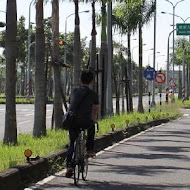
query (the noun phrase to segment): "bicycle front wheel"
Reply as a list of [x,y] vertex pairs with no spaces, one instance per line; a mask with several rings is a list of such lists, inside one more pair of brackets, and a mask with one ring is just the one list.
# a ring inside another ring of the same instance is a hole
[[84,158],[84,161],[82,171],[82,179],[85,181],[87,177],[88,169],[88,158]]
[[79,183],[80,173],[81,168],[80,164],[76,164],[74,168],[74,183],[77,187]]

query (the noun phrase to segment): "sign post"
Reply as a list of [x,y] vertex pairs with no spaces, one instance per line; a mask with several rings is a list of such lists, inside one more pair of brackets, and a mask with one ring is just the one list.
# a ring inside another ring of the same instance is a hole
[[149,89],[149,114],[151,110],[151,98],[150,85],[150,81],[153,81],[155,78],[156,74],[156,70],[153,68],[149,66],[145,69],[144,73],[144,77],[147,78],[145,79],[149,81],[149,85],[148,83]]
[[[166,82],[166,74],[162,72],[159,72],[156,74],[155,81],[157,84],[162,84]],[[161,109],[162,107],[162,93],[160,90],[160,112],[163,110]]]

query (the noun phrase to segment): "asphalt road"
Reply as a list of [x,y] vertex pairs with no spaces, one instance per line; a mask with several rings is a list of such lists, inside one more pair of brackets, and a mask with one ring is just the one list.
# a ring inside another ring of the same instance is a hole
[[[18,133],[31,133],[33,129],[34,117],[34,105],[30,104],[18,104],[16,105],[17,115],[17,129]],[[4,139],[3,138],[4,133],[5,117],[5,106],[4,104],[0,104],[0,140]],[[47,128],[50,128],[51,126],[51,120],[53,108],[54,107],[50,104],[48,104],[47,107],[47,111],[46,124]],[[138,104],[138,97],[134,97],[133,100],[134,108],[137,108]],[[148,105],[148,96],[144,96],[143,99],[143,105],[146,106]],[[156,95],[155,97],[155,101],[158,102],[159,100],[159,95]],[[115,111],[115,100],[114,98],[113,105]],[[165,97],[164,96],[162,100],[164,100]],[[121,100],[120,103],[121,105]],[[126,106],[126,101],[125,104]],[[120,107],[121,109],[121,106]]]
[[96,158],[90,160],[88,179],[86,182],[80,181],[80,188],[73,186],[73,179],[68,179],[64,177],[64,172],[49,177],[24,190],[30,190],[34,189],[39,190],[60,190],[64,189],[71,190],[77,189],[100,190],[156,190],[190,190],[190,115],[190,110],[185,110],[185,114],[181,119],[152,128],[128,139],[126,139],[115,145],[106,149],[98,154]]

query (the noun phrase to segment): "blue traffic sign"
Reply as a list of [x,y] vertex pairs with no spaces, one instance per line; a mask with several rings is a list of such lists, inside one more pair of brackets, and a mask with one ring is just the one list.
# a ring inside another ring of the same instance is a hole
[[157,73],[155,69],[149,66],[145,69],[144,73],[144,77],[148,80],[151,81],[155,79],[156,75],[156,73]]

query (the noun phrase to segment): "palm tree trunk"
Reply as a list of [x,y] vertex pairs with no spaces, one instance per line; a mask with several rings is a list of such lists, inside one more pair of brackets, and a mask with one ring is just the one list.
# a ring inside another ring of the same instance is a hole
[[188,64],[188,69],[187,82],[187,98],[189,98],[190,94],[190,86],[189,88],[190,82],[190,66]]
[[132,84],[132,79],[133,81],[132,75],[133,69],[132,71],[133,66],[132,68],[131,53],[131,35],[129,31],[128,34],[128,69],[129,85],[129,90],[128,88],[129,94],[129,108],[130,112],[133,112],[133,104],[132,95],[133,97],[132,93],[133,95]]
[[138,112],[142,113],[144,112],[142,100],[143,94],[143,81],[142,66],[142,27],[140,23],[139,25],[139,77],[138,92]]
[[[91,40],[91,44],[90,49],[91,47],[90,54],[90,66],[94,73],[97,73],[95,72],[96,68],[96,36],[97,34],[96,29],[96,25],[95,18],[96,20],[95,9],[95,1],[93,0],[92,5],[91,3],[92,9],[92,25]],[[94,81],[93,88],[95,92],[97,89],[97,85]]]
[[113,115],[113,108],[112,91],[112,76],[113,58],[113,47],[112,30],[112,2],[108,2],[108,14],[107,18],[108,22],[107,30],[108,36],[107,34],[108,48],[108,54],[107,71],[107,83],[106,100],[106,113],[109,115]]
[[[119,99],[120,94],[119,91],[120,91],[119,82],[117,80],[117,75],[115,70],[113,67],[113,76],[114,74],[113,80],[115,88],[116,102],[116,114],[119,115],[120,113],[120,106],[119,101],[120,97]],[[118,78],[120,78],[119,76]]]
[[35,103],[34,122],[33,135],[36,137],[40,137],[46,135],[46,99],[45,70],[45,38],[44,33],[43,14],[43,0],[38,0],[36,4],[36,43],[35,41],[36,49],[35,71]]
[[74,0],[75,8],[75,22],[74,39],[74,51],[73,49],[74,53],[73,61],[74,67],[74,86],[75,86],[79,85],[81,68],[81,50],[80,33],[80,28],[79,11],[79,2],[78,0]]
[[126,64],[124,68],[125,74],[125,87],[126,101],[127,112],[129,113],[130,112],[129,103],[129,89],[128,74],[128,69]]
[[7,4],[6,25],[7,23],[6,30],[6,42],[5,40],[6,58],[6,104],[5,125],[5,129],[3,143],[6,144],[17,144],[17,133],[16,112],[15,98],[16,86],[16,46],[17,26],[17,11],[16,0],[7,0]]
[[93,70],[94,71],[95,71],[96,57],[96,34],[97,36],[96,27],[95,17],[96,19],[95,10],[95,1],[93,1],[92,4],[92,25],[91,40],[91,46],[90,61],[90,65]]
[[186,77],[187,75],[186,79],[187,77],[186,84],[186,99],[189,100],[189,73],[190,67],[188,63],[186,66]]
[[24,96],[24,88],[25,90],[24,86],[25,87],[24,83],[25,85],[25,69],[23,65],[21,68],[21,96]]
[[106,5],[104,1],[102,1],[102,24],[101,41],[100,55],[99,66],[100,64],[99,68],[101,72],[101,74],[99,76],[99,85],[100,101],[100,117],[104,117],[106,113],[106,94],[107,78],[106,74],[107,68],[107,41],[106,28],[107,24],[106,19],[107,18],[106,13]]
[[52,35],[53,47],[53,51],[52,53],[53,55],[52,59],[54,71],[54,113],[55,125],[55,129],[59,129],[61,126],[63,111],[62,106],[62,102],[61,93],[63,93],[61,89],[61,79],[59,61],[59,45],[58,47],[59,41],[59,4],[58,0],[53,0],[52,5],[52,29],[53,37]]
[[179,82],[178,86],[179,84],[178,98],[179,99],[183,98],[182,97],[182,80],[181,69],[181,65],[179,65]]

